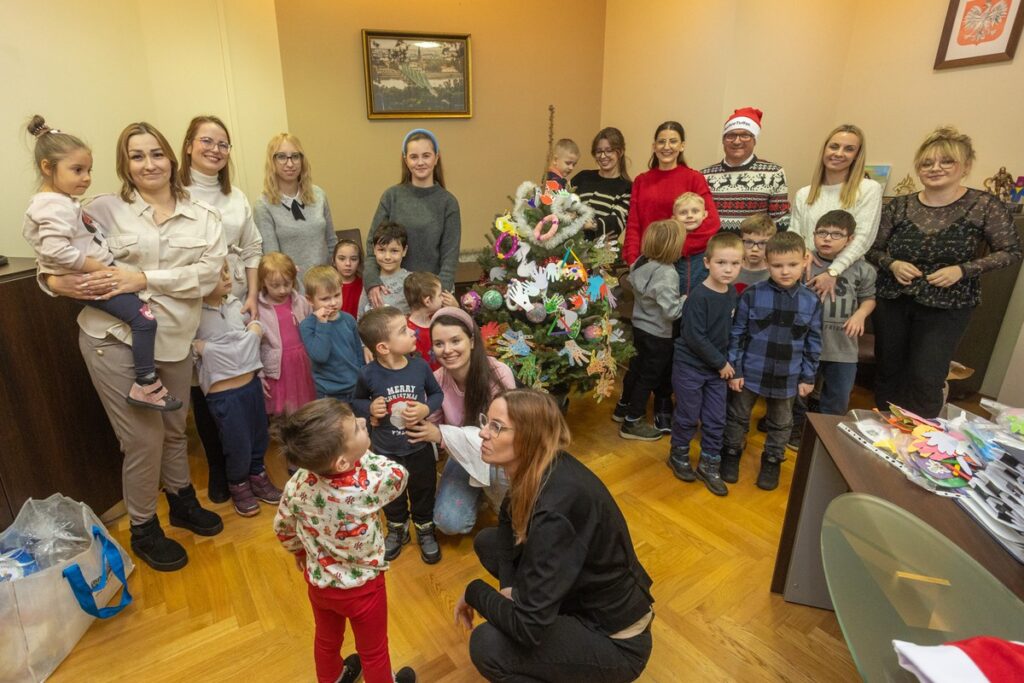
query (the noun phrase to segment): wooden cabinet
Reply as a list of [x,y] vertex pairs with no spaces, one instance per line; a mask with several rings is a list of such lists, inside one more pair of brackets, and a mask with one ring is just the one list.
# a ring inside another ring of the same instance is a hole
[[121,450],[99,399],[93,388],[79,350],[76,317],[82,305],[70,299],[48,297],[36,285],[34,259],[12,258],[10,265],[0,268],[0,530],[9,526],[26,498],[43,498],[56,492],[87,503],[100,515],[121,500]]

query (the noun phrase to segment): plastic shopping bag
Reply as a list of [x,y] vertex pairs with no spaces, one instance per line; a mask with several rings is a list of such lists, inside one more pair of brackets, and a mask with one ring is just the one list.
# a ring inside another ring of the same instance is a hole
[[[43,500],[27,500],[11,526],[0,534],[0,683],[42,682],[56,669],[96,618],[111,618],[131,602],[126,579],[135,567],[125,552],[109,535],[103,524],[88,506],[58,493]],[[123,590],[118,605],[106,607],[121,586]]]

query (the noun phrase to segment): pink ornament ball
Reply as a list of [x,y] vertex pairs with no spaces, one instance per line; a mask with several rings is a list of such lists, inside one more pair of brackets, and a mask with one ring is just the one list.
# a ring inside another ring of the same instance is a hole
[[472,315],[478,311],[481,305],[482,301],[481,295],[475,291],[469,291],[461,297],[461,304],[464,309]]
[[595,325],[588,325],[583,331],[584,338],[589,341],[592,341],[596,339],[601,336],[601,330],[599,326]]

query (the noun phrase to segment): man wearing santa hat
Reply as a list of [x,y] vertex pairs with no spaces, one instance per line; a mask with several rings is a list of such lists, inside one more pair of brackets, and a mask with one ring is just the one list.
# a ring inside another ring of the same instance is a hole
[[758,158],[753,152],[761,129],[762,112],[756,108],[745,107],[735,110],[725,123],[722,137],[725,156],[722,161],[702,170],[713,196],[721,221],[721,230],[738,233],[741,221],[753,214],[766,212],[775,223],[778,231],[787,231],[790,222],[788,192],[784,169],[778,164]]

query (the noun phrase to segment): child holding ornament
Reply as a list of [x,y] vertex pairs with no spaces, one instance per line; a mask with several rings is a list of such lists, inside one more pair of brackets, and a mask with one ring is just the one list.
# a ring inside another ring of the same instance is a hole
[[313,312],[300,325],[300,333],[310,359],[318,398],[331,397],[348,402],[352,400],[358,373],[365,364],[364,354],[354,319],[348,314],[341,311],[341,277],[331,266],[315,266],[306,273],[303,280],[304,289]]
[[664,405],[672,400],[671,374],[673,347],[673,323],[680,315],[686,296],[680,294],[678,275],[674,266],[683,245],[684,235],[674,219],[653,222],[644,233],[641,258],[631,267],[630,278],[635,294],[632,323],[637,354],[630,362],[629,373],[632,377],[624,381],[624,386],[631,387],[627,411],[619,432],[620,438],[648,441],[661,439],[662,431],[644,420],[648,398],[653,391],[657,405]]
[[[410,311],[404,293],[404,281],[410,272],[401,266],[408,251],[408,233],[402,225],[393,221],[384,221],[376,227],[371,238],[375,261],[379,271],[379,291],[382,302],[381,306],[391,306],[397,308],[404,314],[408,315]],[[364,291],[359,301],[357,318],[361,318],[372,306],[368,293]]]
[[358,318],[359,302],[363,294],[363,281],[361,275],[362,265],[359,245],[354,241],[347,239],[340,239],[334,249],[332,257],[332,264],[341,277],[342,285],[342,311]]
[[404,495],[384,507],[388,528],[384,559],[390,561],[398,557],[404,545],[410,541],[408,522],[411,513],[423,562],[430,564],[440,561],[441,552],[434,535],[433,516],[436,486],[435,452],[432,443],[411,443],[405,426],[419,422],[442,407],[444,395],[433,373],[423,359],[408,355],[415,350],[415,337],[408,325],[406,316],[394,307],[384,306],[367,312],[359,321],[359,335],[375,359],[360,370],[352,405],[358,415],[369,418],[372,425],[372,451],[394,459],[409,471],[408,503]]
[[572,139],[564,138],[554,143],[551,150],[548,169],[544,180],[557,183],[559,189],[565,189],[568,183],[568,178],[579,161],[580,153],[578,145]]
[[404,283],[404,295],[410,310],[408,325],[416,336],[416,349],[433,371],[440,367],[433,353],[429,327],[433,314],[445,306],[457,307],[457,302],[451,293],[443,291],[440,278],[433,273],[423,272],[410,273]]

